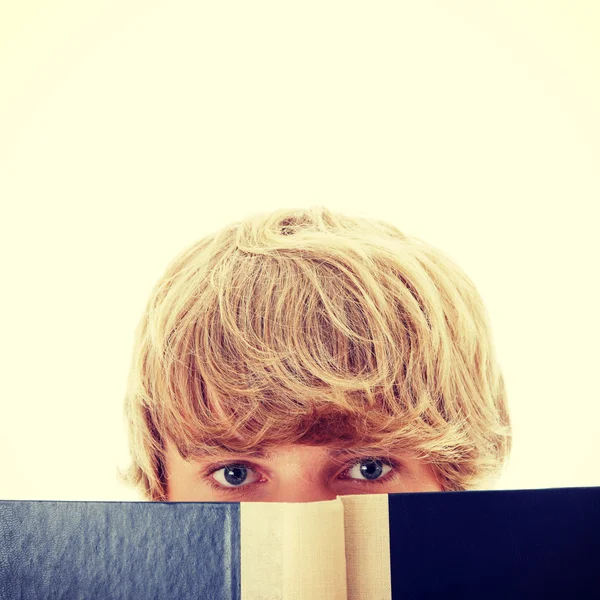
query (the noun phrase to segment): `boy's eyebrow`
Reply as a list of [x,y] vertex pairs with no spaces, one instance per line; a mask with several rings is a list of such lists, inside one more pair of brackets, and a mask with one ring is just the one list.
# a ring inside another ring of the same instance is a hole
[[[341,456],[363,456],[387,454],[384,450],[366,447],[362,448],[340,449],[330,449],[326,455],[330,458],[335,458]],[[241,452],[220,451],[210,455],[213,458],[220,456],[244,456],[269,460],[273,458],[275,453],[274,450],[257,448],[259,449],[251,449]],[[207,458],[207,454],[196,454],[193,458]]]

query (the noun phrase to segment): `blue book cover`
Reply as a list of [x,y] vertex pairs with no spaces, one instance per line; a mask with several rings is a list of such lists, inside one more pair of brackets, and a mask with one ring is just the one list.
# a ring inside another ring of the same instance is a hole
[[239,504],[225,503],[70,502],[65,501],[0,501],[0,600],[112,600],[126,600],[201,599],[228,600],[240,597],[240,557]]

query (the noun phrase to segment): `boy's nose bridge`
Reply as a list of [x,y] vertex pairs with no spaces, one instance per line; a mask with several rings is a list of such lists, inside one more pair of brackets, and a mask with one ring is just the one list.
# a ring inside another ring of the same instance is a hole
[[336,499],[336,494],[324,485],[314,480],[306,480],[297,478],[294,480],[288,480],[279,483],[275,489],[269,495],[269,502],[282,502],[286,503],[330,501]]

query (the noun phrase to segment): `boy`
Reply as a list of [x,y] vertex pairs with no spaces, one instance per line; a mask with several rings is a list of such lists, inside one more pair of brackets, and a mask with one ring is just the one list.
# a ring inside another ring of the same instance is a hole
[[485,310],[474,285],[454,263],[437,250],[383,222],[340,215],[321,207],[299,210],[281,210],[240,221],[198,242],[175,259],[155,288],[138,329],[126,398],[126,410],[133,463],[125,477],[151,501],[311,502],[335,499],[337,495],[477,489],[499,474],[510,453],[512,434],[502,376],[495,356]]

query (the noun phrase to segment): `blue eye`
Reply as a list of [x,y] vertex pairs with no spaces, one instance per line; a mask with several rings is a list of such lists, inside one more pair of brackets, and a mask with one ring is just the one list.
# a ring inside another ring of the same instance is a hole
[[367,480],[370,481],[377,480],[391,471],[392,467],[379,459],[364,459],[352,466],[347,472],[351,479]]
[[[253,472],[254,471],[244,464],[233,464],[231,465],[226,465],[213,472],[212,474],[217,482],[221,485],[228,488],[233,487],[240,487],[245,484],[251,483],[253,482],[246,482],[249,471]],[[220,475],[224,480],[215,476]]]

